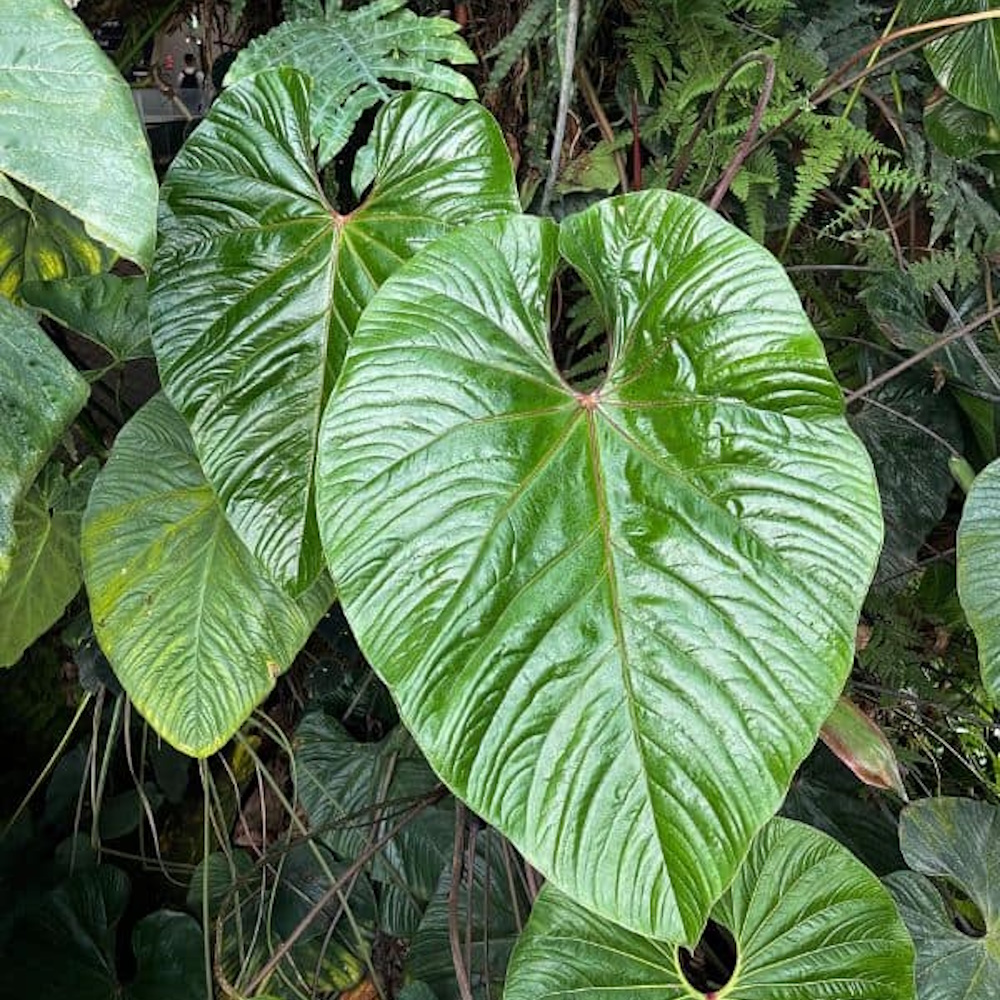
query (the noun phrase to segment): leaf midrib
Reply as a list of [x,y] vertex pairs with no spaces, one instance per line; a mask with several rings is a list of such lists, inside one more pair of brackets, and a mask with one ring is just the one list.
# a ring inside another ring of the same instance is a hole
[[604,556],[604,570],[608,583],[612,623],[619,652],[620,669],[629,719],[629,727],[639,763],[645,792],[644,809],[656,833],[663,862],[661,869],[677,907],[684,933],[691,932],[679,901],[671,870],[667,863],[665,846],[654,809],[650,775],[635,705],[636,700],[630,674],[630,656],[619,605],[619,586],[611,536],[609,511],[597,434],[595,410],[580,411],[586,414],[588,448],[594,484],[594,490],[598,511],[598,520]]

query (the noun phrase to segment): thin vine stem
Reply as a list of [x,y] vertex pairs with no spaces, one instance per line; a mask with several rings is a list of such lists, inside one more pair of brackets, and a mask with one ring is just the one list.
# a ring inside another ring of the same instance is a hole
[[426,795],[380,838],[364,850],[334,883],[327,888],[262,967],[245,990],[246,995],[252,995],[274,972],[315,918],[344,888],[384,846],[397,836],[399,832],[422,812],[448,794],[445,786],[440,785]]
[[845,394],[845,402],[849,403],[866,395],[910,368],[918,364],[953,342],[966,336],[987,323],[1000,314],[1000,306],[981,314],[978,318],[941,338],[933,344],[927,346],[885,372],[874,378],[858,389]]
[[[740,70],[751,63],[769,61],[773,64],[771,57],[761,52],[755,51],[745,55],[733,63],[713,92],[701,113],[689,138],[679,154],[673,170],[666,184],[667,189],[673,190],[679,185],[689,166],[695,143],[700,136],[726,87]],[[754,150],[750,149],[746,155]]]
[[760,94],[750,123],[738,150],[723,174],[708,204],[711,209],[717,210],[738,172],[749,155],[760,128],[763,117],[772,95],[775,81],[776,71],[774,60],[766,53],[757,53],[758,59],[764,65],[764,79]]
[[465,806],[456,798],[454,841],[450,883],[448,897],[448,920],[450,948],[458,987],[461,1000],[474,1000],[468,968],[463,951],[458,919],[458,904],[460,885],[462,879],[466,818]]
[[[967,26],[981,21],[1000,18],[1000,8],[987,11],[941,19],[898,29],[861,48],[837,68],[812,92],[804,103],[796,108],[780,122],[762,135],[752,146],[751,153],[764,146],[807,110],[811,110],[841,92],[850,88],[890,63],[933,42]],[[923,38],[867,66],[860,72],[843,82],[842,78],[858,62],[873,52],[905,37],[931,32],[931,38]]]

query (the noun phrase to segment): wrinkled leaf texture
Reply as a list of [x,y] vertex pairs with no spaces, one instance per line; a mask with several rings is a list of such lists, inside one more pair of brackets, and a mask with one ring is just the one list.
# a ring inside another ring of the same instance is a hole
[[960,602],[977,640],[982,678],[987,692],[994,702],[1000,702],[1000,606],[996,600],[1000,589],[1000,474],[1000,460],[996,460],[978,474],[966,499],[957,535],[957,583]]
[[79,552],[80,523],[97,466],[96,459],[90,458],[76,469],[67,481],[58,467],[49,466],[17,507],[14,522],[17,539],[13,554],[13,565],[7,585],[0,589],[0,667],[8,667],[16,663],[30,644],[56,623],[83,583]]
[[[940,86],[964,104],[995,117],[1000,116],[1000,18],[985,20],[968,25],[924,46],[923,52]],[[992,10],[997,6],[991,0],[909,0],[906,10],[912,24]]]
[[[323,422],[318,481],[320,527],[343,608],[364,653],[394,693],[401,716],[442,778],[560,888],[591,909],[639,932],[691,943],[815,740],[850,668],[857,614],[875,565],[882,529],[871,464],[843,419],[843,405],[820,344],[780,266],[761,248],[696,201],[661,191],[606,200],[562,224],[521,217],[479,224],[436,242],[383,287],[359,325]],[[560,253],[583,276],[613,338],[609,371],[597,393],[581,396],[563,381],[551,357],[547,302]]]
[[[913,946],[889,895],[877,878],[840,845],[820,832],[786,819],[775,819],[763,829],[732,886],[712,911],[712,918],[732,933],[738,951],[737,966],[723,993],[733,1000],[841,1000],[914,1000]],[[676,946],[634,934],[592,915],[548,885],[542,891],[511,961],[504,1000],[607,1000],[624,995],[642,996],[651,1000],[701,1000],[705,995],[687,983]]]
[[0,115],[0,172],[38,192],[81,220],[91,237],[146,268],[152,260],[156,230],[157,182],[146,139],[127,83],[98,46],[90,32],[62,0],[8,0],[0,5]]
[[324,565],[313,510],[314,463],[320,416],[360,312],[385,278],[425,243],[460,224],[519,209],[509,156],[498,126],[480,106],[458,106],[443,96],[409,92],[385,106],[373,128],[377,175],[367,200],[349,214],[341,214],[328,202],[313,167],[309,124],[310,84],[293,70],[266,71],[224,92],[172,165],[163,189],[161,240],[150,285],[150,324],[164,389],[189,425],[202,464],[238,536],[276,580],[295,592],[313,581]]
[[16,506],[27,491],[62,435],[86,401],[89,391],[85,382],[27,313],[0,295],[0,588],[4,585],[11,567],[16,537],[14,521]]
[[161,394],[144,406],[119,433],[108,462],[94,484],[82,527],[82,558],[95,635],[124,689],[153,728],[177,749],[193,756],[207,756],[226,742],[273,687],[276,677],[286,670],[333,599],[333,588],[325,573],[297,599],[269,580],[226,522],[219,502],[200,469],[185,424]]

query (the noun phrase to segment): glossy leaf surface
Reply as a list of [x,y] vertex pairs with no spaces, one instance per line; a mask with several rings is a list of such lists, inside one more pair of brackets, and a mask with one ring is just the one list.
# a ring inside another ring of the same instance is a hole
[[[857,1000],[913,1000],[913,947],[889,895],[877,878],[848,852],[825,835],[790,820],[775,819],[759,835],[734,884],[713,910],[712,917],[733,935],[739,963],[723,994],[732,1000],[816,1000],[824,997]],[[570,1000],[609,1000],[626,994],[652,1000],[703,1000],[706,994],[687,983],[676,946],[628,932],[589,913],[548,885],[537,899],[527,928],[512,957],[504,1000]]]
[[150,288],[150,318],[154,345],[165,389],[190,426],[200,458],[237,534],[277,581],[294,588],[308,584],[321,570],[322,560],[312,507],[314,463],[320,415],[360,312],[382,281],[422,245],[459,224],[518,209],[512,171],[502,133],[479,106],[458,107],[446,97],[412,92],[387,105],[375,123],[376,179],[368,200],[348,215],[339,214],[326,199],[312,166],[308,84],[301,74],[284,70],[263,73],[225,92],[173,164],[164,187],[160,246]]
[[82,583],[79,548],[80,523],[96,468],[96,460],[92,459],[75,470],[68,482],[58,469],[48,468],[17,507],[14,520],[16,536],[12,567],[7,583],[0,591],[0,668],[17,663],[27,647],[58,621]]
[[316,93],[310,111],[313,133],[319,143],[319,163],[326,164],[344,147],[363,112],[394,97],[398,85],[475,100],[477,94],[469,80],[445,64],[475,64],[476,57],[458,34],[459,25],[451,18],[419,16],[405,8],[407,0],[374,0],[353,11],[339,10],[339,4],[328,6],[325,16],[289,20],[249,44],[227,74],[226,83],[231,84],[266,69],[289,65],[313,79]]
[[146,268],[152,259],[156,228],[157,183],[146,139],[128,85],[101,50],[87,28],[62,0],[20,0],[0,6],[0,92],[5,96],[0,108],[0,173],[38,192],[81,220],[93,238]]
[[28,193],[23,208],[10,201],[0,201],[0,293],[16,301],[23,295],[22,286],[24,282],[46,281],[74,276],[95,274],[111,266],[115,256],[87,235],[81,223],[66,211],[37,193]]
[[971,159],[984,154],[994,154],[1000,152],[1000,125],[995,117],[973,109],[944,93],[940,98],[933,101],[925,108],[924,125],[926,133],[936,147],[948,155],[960,159]]
[[[1000,19],[988,19],[966,26],[924,46],[923,52],[940,86],[964,104],[994,116],[1000,116]],[[997,7],[991,0],[909,0],[906,10],[911,24],[988,11]]]
[[122,277],[111,274],[95,274],[61,280],[29,282],[22,286],[21,292],[26,303],[44,312],[65,326],[77,332],[106,350],[114,362],[118,363],[153,356],[149,333],[147,286],[145,277]]
[[27,313],[0,296],[0,589],[4,585],[11,566],[15,542],[15,509],[65,431],[87,399],[89,389],[83,380]]
[[[886,880],[916,945],[916,973],[920,1000],[970,1000],[1000,995],[1000,809],[986,802],[942,797],[915,802],[902,811],[900,823],[900,841],[906,863],[916,871],[895,873]],[[972,900],[985,922],[985,936],[974,936],[959,929],[938,888],[927,876],[941,877]]]
[[[855,624],[879,548],[881,523],[870,462],[843,419],[840,394],[793,290],[773,258],[705,207],[682,196],[652,192],[607,201],[562,223],[521,218],[484,223],[436,242],[381,289],[360,323],[323,423],[318,495],[321,529],[344,609],[364,654],[392,689],[403,719],[442,778],[561,888],[601,914],[655,936],[695,941],[711,905],[732,878],[754,835],[772,814],[835,701],[851,663]],[[578,395],[559,377],[548,344],[547,300],[559,252],[582,273],[614,341],[606,381],[594,394]]]
[[96,637],[130,698],[159,734],[180,750],[195,756],[207,756],[229,739],[289,665],[332,600],[333,588],[325,575],[298,599],[293,599],[269,580],[227,524],[217,498],[203,476],[182,420],[162,396],[157,396],[132,418],[118,436],[110,458],[93,487],[83,526],[82,547],[84,570]]
[[983,683],[990,697],[1000,703],[1000,604],[997,600],[1000,586],[1000,460],[996,460],[978,474],[966,499],[957,536],[957,582],[960,601],[977,640]]
[[[296,732],[296,767],[298,795],[314,833],[340,857],[353,862],[374,840],[383,836],[404,810],[438,787],[438,780],[401,726],[377,743],[357,743],[336,720],[317,710],[305,715]],[[369,876],[381,885],[381,923],[388,934],[408,937],[416,928],[424,908],[434,893],[442,870],[451,857],[454,822],[451,801],[429,806],[404,827],[373,860]]]

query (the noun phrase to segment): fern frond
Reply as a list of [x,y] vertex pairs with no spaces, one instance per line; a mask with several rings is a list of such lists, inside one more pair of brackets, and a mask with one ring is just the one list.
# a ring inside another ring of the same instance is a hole
[[318,141],[320,167],[330,161],[345,145],[363,111],[390,98],[395,92],[389,81],[444,93],[456,97],[475,99],[477,93],[470,81],[444,63],[456,65],[475,63],[477,58],[458,35],[459,25],[450,19],[419,16],[404,8],[407,0],[375,0],[354,11],[327,10],[326,17],[287,21],[254,41],[241,53],[226,76],[227,85],[271,67],[290,66],[312,77],[314,86],[310,111],[314,136]]
[[496,88],[504,79],[529,46],[549,24],[554,14],[554,7],[551,0],[531,0],[513,29],[498,42],[486,55],[486,59],[495,59],[486,85],[487,89]]

